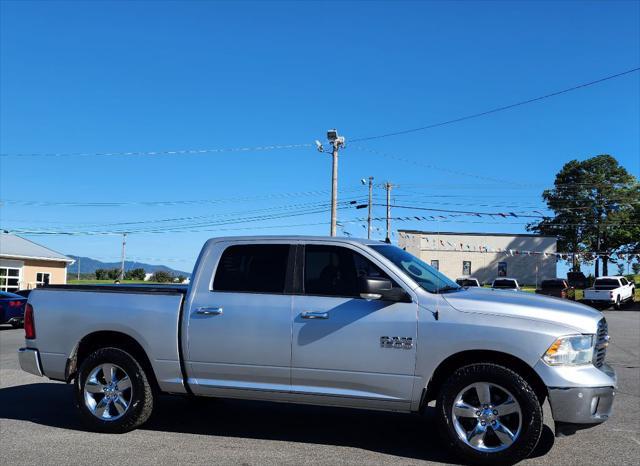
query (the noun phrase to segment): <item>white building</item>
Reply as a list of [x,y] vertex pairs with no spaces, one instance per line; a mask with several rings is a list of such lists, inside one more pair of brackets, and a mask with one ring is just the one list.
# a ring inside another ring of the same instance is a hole
[[473,276],[483,283],[491,283],[496,277],[505,276],[517,279],[520,284],[537,285],[542,280],[556,277],[556,266],[557,238],[530,234],[468,233],[436,232],[407,230],[399,230],[399,246],[433,266],[452,279],[464,276]]

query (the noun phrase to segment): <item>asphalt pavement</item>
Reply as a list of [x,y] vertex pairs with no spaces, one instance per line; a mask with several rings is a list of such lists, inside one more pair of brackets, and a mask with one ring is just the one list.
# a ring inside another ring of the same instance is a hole
[[[0,456],[3,464],[75,464],[106,463],[122,465],[135,464],[239,464],[243,465],[288,464],[455,464],[456,460],[442,446],[435,426],[432,408],[423,416],[345,409],[234,400],[215,400],[203,403],[194,403],[179,397],[162,397],[149,423],[136,431],[121,435],[96,434],[84,431],[74,408],[72,386],[23,373],[18,367],[16,349],[23,344],[23,331],[0,326]],[[549,406],[545,405],[546,428],[534,456],[523,463],[529,465],[636,465],[640,456],[640,311],[606,311],[612,342],[606,359],[617,371],[619,382],[614,415],[603,425],[563,438],[553,437]]]

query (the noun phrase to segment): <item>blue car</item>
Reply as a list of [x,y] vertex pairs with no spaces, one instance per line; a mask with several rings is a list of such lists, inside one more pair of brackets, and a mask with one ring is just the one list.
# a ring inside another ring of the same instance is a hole
[[14,328],[18,328],[23,325],[24,317],[24,312],[27,299],[17,294],[0,291],[0,324],[11,324]]

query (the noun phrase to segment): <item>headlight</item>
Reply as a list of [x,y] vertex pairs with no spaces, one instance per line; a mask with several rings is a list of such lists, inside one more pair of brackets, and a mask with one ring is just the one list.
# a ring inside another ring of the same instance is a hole
[[593,358],[594,342],[594,335],[575,335],[571,336],[566,336],[558,338],[549,348],[543,356],[543,360],[550,365],[579,365],[590,364]]

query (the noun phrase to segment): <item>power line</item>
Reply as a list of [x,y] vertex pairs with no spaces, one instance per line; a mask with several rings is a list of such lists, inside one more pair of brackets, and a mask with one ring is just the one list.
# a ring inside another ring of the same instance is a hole
[[407,158],[385,152],[355,145],[357,146],[350,146],[352,149],[364,151],[382,156],[388,158],[406,163],[417,165],[452,174],[475,178],[477,179],[495,182],[502,184],[504,183],[524,188],[530,186],[523,184],[514,182],[510,180],[488,177],[480,175],[477,175],[461,171],[444,168],[420,161]]
[[[0,200],[0,204],[27,206],[44,207],[58,206],[67,207],[110,207],[133,206],[164,206],[209,204],[214,205],[231,202],[235,203],[259,201],[272,198],[309,197],[319,196],[328,194],[330,190],[313,190],[309,191],[287,192],[265,194],[260,196],[242,197],[237,197],[213,199],[179,200],[141,201],[114,201],[110,202],[76,201],[42,201],[14,200],[10,199]],[[361,190],[358,188],[352,188],[348,189],[343,189],[342,192],[355,192]]]
[[[392,220],[401,222],[405,221],[435,223],[445,223],[478,224],[493,225],[497,225],[496,221],[487,221],[465,220],[457,218],[453,219],[447,218],[438,218],[434,216],[431,218],[427,218],[423,216],[398,216],[396,217],[392,217]],[[546,226],[553,228],[562,228],[566,226],[588,227],[592,225],[581,223],[582,224],[572,223],[564,223],[556,225],[551,224]],[[606,225],[613,226],[635,226],[640,225],[639,223],[612,222]],[[529,225],[529,222],[501,222],[500,225]],[[367,219],[362,218],[352,220],[343,222],[344,223],[359,223],[364,225]],[[380,222],[386,222],[386,217],[374,217],[371,221]],[[460,232],[460,234],[464,234],[464,232]]]
[[287,149],[306,148],[313,146],[309,142],[302,144],[271,145],[247,147],[225,148],[201,149],[172,150],[150,151],[106,152],[89,152],[67,153],[1,153],[0,157],[78,157],[101,156],[162,156],[185,155],[199,155],[217,153],[249,152],[268,151]]
[[[153,228],[141,229],[125,229],[103,230],[78,230],[74,231],[55,229],[50,230],[38,229],[16,228],[3,228],[13,233],[28,234],[56,234],[73,236],[82,235],[121,235],[124,233],[130,234],[151,233],[169,233],[183,231],[197,232],[202,231],[212,231],[210,230],[195,230],[195,228],[204,228],[222,226],[244,223],[249,223],[316,214],[325,213],[330,209],[326,207],[310,210],[306,210],[289,213],[270,214],[266,215],[247,217],[221,221],[193,223],[189,224],[174,226],[165,226]],[[338,206],[339,210],[347,209],[351,208],[351,204],[343,206]]]
[[[312,203],[302,203],[268,207],[238,212],[228,212],[216,214],[189,216],[155,219],[132,221],[107,223],[102,222],[98,223],[69,223],[50,221],[38,221],[46,224],[76,227],[127,226],[151,224],[158,223],[173,223],[177,225],[183,222],[202,220],[210,220],[228,217],[236,217],[249,214],[257,214],[274,215],[302,209],[316,209],[326,207],[326,202],[316,202]],[[347,206],[355,204],[359,202],[366,202],[361,198],[349,198],[338,203],[342,206]],[[5,222],[20,223],[33,223],[33,221],[8,220],[4,219]]]
[[[545,216],[541,215],[526,215],[516,214],[516,212],[490,212],[468,211],[455,210],[443,209],[429,208],[414,206],[406,206],[394,204],[391,207],[403,209],[417,210],[437,212],[448,213],[454,213],[466,215],[474,215],[478,216],[483,215],[491,216],[525,218],[541,218]],[[379,206],[387,206],[384,204],[373,204]]]
[[357,142],[366,141],[407,134],[452,124],[472,119],[507,110],[556,96],[576,90],[594,85],[632,73],[640,70],[640,66],[628,70],[585,83],[579,84],[572,87],[533,98],[481,112],[467,115],[452,119],[419,127],[371,136],[352,139],[351,142]]

